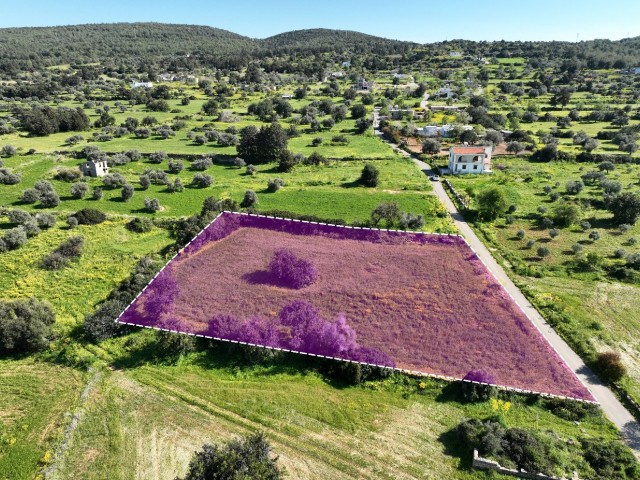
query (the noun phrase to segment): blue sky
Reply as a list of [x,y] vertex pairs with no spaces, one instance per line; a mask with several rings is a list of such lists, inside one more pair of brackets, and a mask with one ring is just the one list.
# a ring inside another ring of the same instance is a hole
[[286,31],[318,27],[354,30],[385,37],[424,43],[459,38],[474,40],[586,40],[596,38],[620,39],[624,37],[640,35],[640,2],[636,0],[612,0],[608,1],[582,0],[421,0],[365,0],[361,1],[343,0],[274,0],[204,0],[156,1],[140,0],[0,0],[0,27],[35,26],[146,21],[208,25],[256,38],[262,38]]

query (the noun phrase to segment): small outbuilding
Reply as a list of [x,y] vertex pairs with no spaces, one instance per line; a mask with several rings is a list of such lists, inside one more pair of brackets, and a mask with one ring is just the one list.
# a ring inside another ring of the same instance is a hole
[[80,167],[81,172],[82,170],[83,175],[93,177],[101,177],[106,175],[109,173],[109,169],[108,164],[106,160],[100,160],[96,161],[91,160],[84,162]]

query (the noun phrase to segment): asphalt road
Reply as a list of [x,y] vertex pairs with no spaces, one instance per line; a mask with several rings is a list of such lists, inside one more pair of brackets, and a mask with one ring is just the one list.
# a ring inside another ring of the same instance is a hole
[[[504,270],[496,261],[490,252],[480,240],[458,210],[447,194],[442,184],[438,182],[433,182],[434,192],[451,216],[456,227],[465,238],[479,257],[538,328],[547,340],[586,386],[601,406],[606,415],[620,430],[624,439],[633,450],[637,457],[640,458],[640,425],[613,393],[585,364],[582,360],[553,329],[527,299],[507,275]],[[415,164],[428,176],[435,175],[429,165],[401,149],[397,145],[391,144],[397,152],[412,159]],[[377,114],[374,112],[374,119],[375,133],[381,140],[386,141],[377,129]]]

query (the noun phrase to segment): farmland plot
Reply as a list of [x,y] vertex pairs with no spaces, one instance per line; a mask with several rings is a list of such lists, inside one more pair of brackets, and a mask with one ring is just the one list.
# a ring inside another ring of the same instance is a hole
[[[484,369],[502,386],[591,400],[591,395],[484,266],[461,237],[349,228],[224,212],[169,263],[118,319],[122,323],[159,328],[305,353],[460,379],[473,369]],[[273,272],[274,253],[286,251],[303,267],[311,269],[310,281],[294,286]]]

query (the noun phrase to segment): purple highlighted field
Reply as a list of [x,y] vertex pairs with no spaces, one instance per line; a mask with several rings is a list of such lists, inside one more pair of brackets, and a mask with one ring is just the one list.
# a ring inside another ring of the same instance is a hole
[[158,328],[351,361],[356,361],[432,375],[461,379],[473,370],[483,370],[500,386],[587,400],[594,398],[495,279],[461,237],[455,236],[360,229],[225,212],[204,230],[164,268],[117,320],[122,323]]

